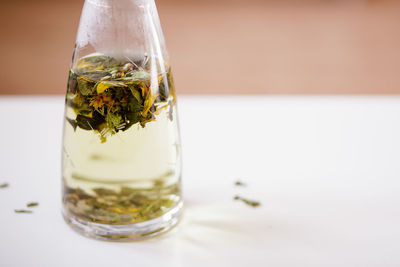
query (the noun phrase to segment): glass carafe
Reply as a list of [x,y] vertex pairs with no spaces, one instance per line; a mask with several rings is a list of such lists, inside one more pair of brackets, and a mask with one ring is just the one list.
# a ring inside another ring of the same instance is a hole
[[66,94],[62,160],[63,204],[63,215],[68,224],[85,235],[100,239],[134,239],[158,234],[167,230],[177,223],[182,206],[180,181],[181,173],[181,155],[175,91],[167,52],[154,0],[86,0],[83,8],[71,66]]

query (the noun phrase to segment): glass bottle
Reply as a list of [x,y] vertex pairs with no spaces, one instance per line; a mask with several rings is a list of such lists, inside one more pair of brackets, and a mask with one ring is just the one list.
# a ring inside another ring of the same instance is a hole
[[180,179],[181,175],[181,155],[175,91],[167,52],[154,0],[86,0],[83,8],[67,86],[62,155],[63,215],[67,223],[76,230],[88,236],[100,239],[133,239],[155,235],[167,230],[178,222],[182,205]]

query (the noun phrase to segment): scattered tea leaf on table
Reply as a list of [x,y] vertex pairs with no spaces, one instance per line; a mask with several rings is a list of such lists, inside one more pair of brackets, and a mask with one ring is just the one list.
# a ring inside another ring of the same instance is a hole
[[242,197],[236,195],[234,198],[234,200],[239,200],[246,204],[247,205],[253,207],[257,207],[261,205],[262,204],[258,201],[249,200]]
[[235,186],[246,186],[246,184],[240,181],[236,181],[235,184]]
[[35,207],[39,205],[39,203],[37,202],[30,202],[29,204],[28,202],[26,206],[29,207]]
[[25,210],[21,209],[20,210],[16,209],[13,211],[16,213],[33,213],[33,212],[29,210]]

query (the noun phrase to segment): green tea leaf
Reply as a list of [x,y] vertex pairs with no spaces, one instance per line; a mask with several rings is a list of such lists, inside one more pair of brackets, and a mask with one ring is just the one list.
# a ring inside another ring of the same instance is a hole
[[126,113],[127,122],[126,126],[122,129],[122,131],[126,131],[127,130],[133,125],[139,122],[141,122],[140,121],[142,117],[140,112],[132,113],[134,112],[127,114]]
[[109,72],[102,70],[96,70],[92,71],[88,71],[84,72],[83,77],[84,77],[90,80],[95,82],[98,81],[102,80],[109,75]]
[[89,79],[82,77],[78,77],[77,80],[79,90],[82,95],[86,96],[91,94],[94,93],[95,90],[94,85],[95,85],[94,82],[90,81],[87,80]]
[[32,211],[28,210],[19,209],[21,210],[15,209],[14,212],[17,213],[32,213]]
[[121,115],[117,114],[114,114],[110,112],[108,112],[106,116],[106,121],[109,127],[111,128],[118,127],[122,122],[123,121]]
[[239,200],[246,204],[247,205],[253,207],[257,207],[261,205],[262,204],[258,201],[254,201],[246,199],[242,197],[236,195],[234,198],[234,200]]
[[136,99],[138,103],[142,103],[143,101],[143,99],[139,90],[135,85],[129,85],[129,88],[132,94]]
[[165,83],[166,77],[164,76],[161,81],[160,85],[159,86],[159,90],[160,100],[162,101],[166,101],[168,99],[169,95],[169,87],[165,85]]
[[147,80],[151,78],[151,74],[145,71],[136,70],[132,70],[134,71],[127,72],[126,76],[128,79],[128,77],[133,81],[143,80]]
[[91,189],[99,196],[115,195],[118,194],[114,191],[109,189],[103,188],[93,188],[95,189]]
[[7,183],[2,183],[4,184],[0,184],[0,188],[5,188],[9,187],[9,184]]
[[106,90],[113,87],[126,87],[128,86],[124,83],[119,81],[101,81],[97,83],[96,90],[98,94],[102,93]]
[[100,125],[105,122],[105,120],[103,116],[97,112],[93,112],[93,116],[91,117],[85,116],[78,114],[76,120],[77,124],[81,129],[88,130],[97,130],[99,126]]
[[235,184],[237,186],[246,186],[246,184],[240,181],[236,181]]
[[83,192],[78,194],[76,190],[68,187],[64,188],[64,196],[63,200],[66,208],[76,216],[88,221],[112,225],[131,224],[159,217],[169,211],[173,206],[177,204],[177,200],[170,198],[171,194],[177,194],[180,190],[178,184],[165,186],[155,181],[160,186],[148,189],[121,186],[120,190],[114,190],[103,187],[92,189],[95,194]]
[[76,129],[78,125],[76,121],[77,120],[73,120],[67,117],[66,116],[66,120],[70,123],[74,130],[75,132],[76,130]]
[[29,202],[31,203],[27,203],[27,207],[35,207],[39,205],[39,203],[37,202]]
[[126,126],[121,130],[125,131],[131,127],[133,125],[141,121],[142,117],[141,112],[143,108],[143,107],[138,101],[135,97],[131,97],[129,102],[127,106],[127,111],[125,114],[126,121]]
[[103,55],[94,55],[96,56],[91,56],[82,58],[82,61],[85,63],[89,63],[93,65],[97,65],[104,64],[106,61],[108,65],[109,63],[115,61],[111,57]]
[[118,61],[111,57],[102,55],[98,55],[94,56],[86,57],[80,59],[75,65],[74,67],[79,75],[90,72],[106,70],[109,68],[113,68],[118,62]]

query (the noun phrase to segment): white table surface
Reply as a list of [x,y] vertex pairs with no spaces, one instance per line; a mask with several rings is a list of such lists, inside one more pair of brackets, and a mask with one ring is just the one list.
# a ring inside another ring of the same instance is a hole
[[[183,176],[185,207],[183,219],[177,228],[160,237],[137,242],[122,243],[99,241],[84,237],[71,230],[61,217],[60,167],[61,133],[64,97],[0,97],[0,183],[8,182],[11,187],[0,190],[0,266],[175,266],[400,266],[400,97],[198,97],[179,97],[179,107],[184,161]],[[252,208],[232,199],[235,194],[261,201],[262,207]],[[34,208],[34,214],[16,214],[13,209],[24,208],[28,201],[38,201],[41,206]],[[232,184],[238,179],[247,183],[248,187],[236,187]]]

